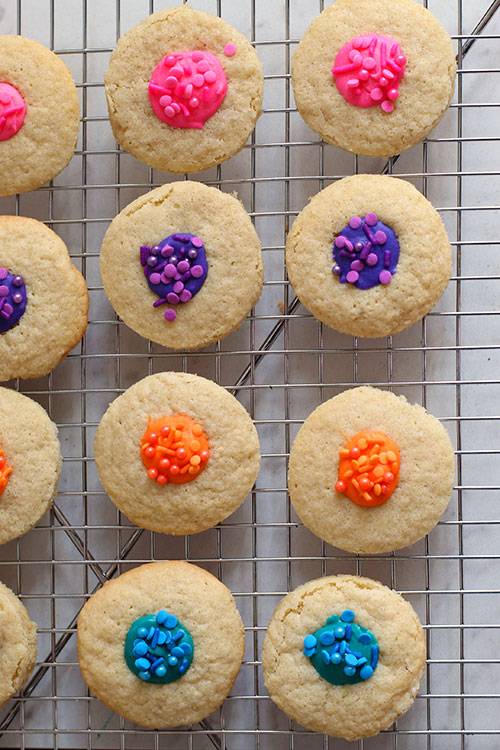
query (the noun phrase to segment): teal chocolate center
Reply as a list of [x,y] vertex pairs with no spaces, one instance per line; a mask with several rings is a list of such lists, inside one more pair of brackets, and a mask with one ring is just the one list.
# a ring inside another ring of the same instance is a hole
[[174,615],[168,613],[164,610],[160,610],[156,616],[152,614],[141,617],[134,621],[127,634],[125,642],[125,660],[130,670],[143,681],[160,684],[170,683],[180,678],[189,668],[192,662],[194,649],[193,641],[187,628],[180,623]]
[[369,630],[354,622],[355,616],[353,610],[344,610],[340,616],[335,614],[327,618],[326,625],[305,637],[303,652],[310,660],[317,672],[330,683],[336,685],[354,684],[368,680],[373,674],[377,666],[379,650],[375,636]]

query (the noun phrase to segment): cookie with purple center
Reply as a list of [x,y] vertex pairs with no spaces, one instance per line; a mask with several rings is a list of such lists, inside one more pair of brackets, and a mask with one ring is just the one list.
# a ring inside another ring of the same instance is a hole
[[441,218],[430,202],[408,182],[398,178],[376,175],[358,175],[335,182],[316,195],[297,217],[288,236],[286,247],[286,261],[289,278],[300,301],[320,321],[343,333],[369,338],[393,335],[408,328],[429,312],[443,294],[451,275],[451,246]]

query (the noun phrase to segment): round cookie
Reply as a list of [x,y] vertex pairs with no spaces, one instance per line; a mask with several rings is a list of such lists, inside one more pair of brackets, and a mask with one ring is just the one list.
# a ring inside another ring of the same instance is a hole
[[15,391],[0,386],[0,545],[28,532],[51,507],[57,490],[57,485],[61,469],[61,456],[56,427],[42,407],[31,399]]
[[6,381],[12,378],[35,378],[48,374],[81,339],[86,330],[89,299],[84,278],[71,262],[66,246],[61,238],[42,223],[31,218],[12,216],[0,216],[0,380]]
[[[410,405],[404,397],[372,387],[359,387],[344,392],[323,403],[306,420],[296,436],[290,455],[288,482],[290,497],[300,520],[315,534],[330,544],[351,552],[371,554],[387,552],[410,545],[427,534],[436,524],[449,502],[454,482],[454,453],[448,433],[438,420],[418,405]],[[392,445],[382,444],[382,435],[391,440]],[[314,470],[306,470],[314,455]],[[360,492],[352,485],[353,478],[360,486]],[[364,431],[376,433],[363,436]],[[349,442],[356,436],[353,446]]]
[[[418,691],[425,665],[425,641],[422,627],[413,607],[397,593],[376,581],[356,576],[340,575],[312,580],[300,586],[281,600],[271,618],[263,644],[262,661],[265,683],[271,698],[287,715],[308,729],[351,741],[372,736],[387,728],[410,707]],[[355,667],[349,667],[350,661],[357,661],[349,652],[366,654]],[[345,668],[352,676],[346,677]]]
[[95,459],[102,484],[115,505],[140,527],[171,534],[186,534],[205,530],[220,522],[237,509],[253,486],[260,467],[259,440],[254,426],[244,407],[225,389],[204,378],[187,373],[163,372],[145,378],[132,386],[111,404],[101,420],[95,439]]
[[[240,668],[244,650],[244,633],[243,624],[230,591],[215,577],[197,566],[181,561],[149,563],[131,570],[108,582],[87,601],[78,618],[78,656],[83,677],[89,688],[105,705],[130,721],[149,727],[158,729],[201,721],[219,707],[230,691]],[[135,660],[146,659],[148,654],[152,655],[149,669]],[[180,643],[185,656],[171,647],[173,642]],[[145,632],[139,632],[146,622]],[[154,666],[158,658],[164,661]]]
[[185,6],[179,6],[154,13],[124,35],[118,42],[105,75],[105,82],[110,121],[115,138],[124,149],[149,166],[173,173],[199,172],[227,160],[243,148],[261,113],[263,93],[263,78],[262,65],[254,49],[246,37],[220,18]]
[[297,107],[305,122],[327,142],[354,153],[371,156],[388,156],[400,153],[423,140],[440,121],[448,108],[453,95],[456,72],[456,63],[451,39],[439,20],[428,10],[413,0],[337,0],[317,17],[306,31],[292,58],[291,78]]
[[0,582],[0,707],[24,685],[35,665],[37,654],[36,636],[37,626],[29,617],[27,610],[15,594],[4,584]]
[[197,349],[221,339],[237,328],[260,297],[263,283],[263,264],[259,238],[242,204],[232,196],[197,182],[184,181],[163,185],[133,201],[113,220],[104,237],[100,257],[101,275],[105,291],[114,309],[127,325],[144,337],[171,349]]
[[0,197],[36,189],[56,176],[70,162],[76,146],[80,116],[79,102],[76,88],[68,68],[62,60],[43,45],[20,36],[2,35],[0,39]]
[[443,223],[431,203],[408,182],[394,177],[375,175],[357,175],[335,182],[317,194],[297,217],[287,238],[286,262],[289,278],[301,302],[320,321],[343,333],[368,338],[374,338],[392,335],[408,328],[430,311],[445,290],[451,274],[451,247]]

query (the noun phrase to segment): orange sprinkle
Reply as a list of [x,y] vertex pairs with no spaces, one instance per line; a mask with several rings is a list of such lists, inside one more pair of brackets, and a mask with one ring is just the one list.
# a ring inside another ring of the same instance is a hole
[[[379,505],[387,501],[396,488],[399,481],[400,455],[397,444],[389,437],[380,431],[370,430],[364,430],[351,438],[339,452],[340,458],[338,480],[335,486],[337,491],[347,495],[355,503],[364,507],[371,507]],[[354,449],[356,453],[356,459],[352,458]]]
[[[190,417],[182,414],[162,417],[152,422],[150,416],[146,431],[142,437],[141,446],[141,457],[144,465],[148,471],[148,477],[161,485],[168,483],[174,483],[179,484],[191,481],[204,469],[209,458],[209,447],[207,438],[201,426]],[[168,462],[166,455],[176,458],[166,469],[164,464],[160,465],[160,461]],[[1,486],[1,471],[0,473],[0,488]]]
[[0,449],[0,496],[7,486],[9,477],[13,470],[7,463],[2,449]]

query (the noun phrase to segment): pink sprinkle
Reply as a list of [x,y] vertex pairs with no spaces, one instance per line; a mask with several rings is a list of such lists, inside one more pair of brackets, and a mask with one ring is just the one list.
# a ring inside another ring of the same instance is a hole
[[165,84],[167,88],[171,88],[171,89],[176,87],[178,82],[176,77],[172,76],[169,76],[166,80]]
[[194,236],[191,241],[194,247],[200,248],[203,244],[202,240],[199,237],[195,236]]
[[370,57],[366,57],[363,62],[364,68],[368,70],[372,70],[376,68],[376,62],[374,58]]
[[362,69],[359,73],[359,79],[363,81],[367,81],[369,79],[370,75],[368,70],[364,69]]
[[6,105],[10,104],[12,98],[9,92],[7,91],[1,91],[0,94],[0,103]]
[[393,57],[397,54],[399,47],[398,43],[394,43],[394,45],[392,46],[390,54],[391,54],[391,57]]
[[176,318],[177,316],[175,310],[171,309],[167,309],[164,314],[165,319],[169,322],[173,322]]
[[164,107],[169,106],[172,100],[172,97],[168,95],[165,95],[161,97],[159,101],[161,106]]
[[380,53],[380,60],[382,68],[385,67],[387,58],[387,45],[385,42],[381,42]]
[[175,112],[174,108],[171,106],[167,106],[164,110],[166,116],[170,117],[174,117],[176,113]]
[[363,39],[362,37],[358,37],[352,40],[352,45],[355,49],[359,49],[362,45]]
[[377,42],[377,37],[375,36],[373,37],[372,37],[369,49],[370,56],[371,54],[372,56],[376,48]]
[[181,79],[183,75],[183,71],[182,68],[178,67],[173,67],[170,72],[173,77],[174,75],[177,79]]
[[367,265],[371,267],[376,265],[378,261],[378,256],[374,253],[370,253],[366,259],[366,261]]
[[194,278],[200,278],[203,274],[203,269],[201,265],[196,265],[191,268],[191,273]]
[[181,302],[185,303],[191,299],[192,295],[190,291],[186,289],[184,289],[181,293],[180,298]]
[[392,276],[389,270],[382,270],[379,276],[379,280],[381,284],[389,284],[391,280]]
[[176,62],[176,58],[175,55],[169,55],[164,58],[164,60],[166,65],[170,67],[174,66]]
[[386,87],[389,83],[388,79],[384,77],[381,77],[379,81],[379,85],[383,87]]
[[173,108],[175,113],[178,114],[180,111],[180,107],[179,103],[175,102],[173,102],[172,105]]
[[204,76],[198,73],[193,76],[192,81],[194,86],[199,88],[199,87],[203,86],[205,81]]
[[189,262],[185,260],[183,260],[179,262],[177,266],[178,272],[182,274],[189,270],[190,266]]
[[202,60],[204,55],[203,56],[203,52],[199,50],[196,50],[192,52],[192,58],[194,62],[198,62]]
[[9,292],[9,290],[8,286],[4,285],[3,285],[1,286],[0,287],[0,297],[4,297],[8,296]]
[[332,73],[334,74],[338,74],[348,72],[355,70],[358,66],[353,64],[347,64],[345,65],[339,66],[332,68]]
[[349,223],[350,227],[355,230],[360,228],[362,223],[362,221],[360,217],[356,216],[352,217]]
[[184,287],[184,283],[183,285],[182,281],[177,281],[174,285],[173,289],[176,294],[179,294],[183,291]]
[[358,272],[362,271],[364,267],[364,263],[360,260],[356,260],[351,263],[351,269],[354,271]]
[[384,231],[380,230],[375,233],[375,239],[377,244],[381,245],[386,243],[387,239],[386,233]]
[[183,67],[184,74],[187,76],[191,76],[192,72],[192,70],[190,66],[186,65]]
[[195,108],[198,107],[200,102],[198,98],[196,97],[192,97],[189,102],[191,108]]
[[374,88],[370,93],[371,98],[375,101],[379,101],[383,98],[384,94],[380,88]]
[[236,48],[234,44],[230,42],[225,45],[224,50],[224,54],[229,57],[233,56],[236,52]]
[[209,84],[213,84],[216,80],[216,74],[212,71],[210,70],[206,72],[204,77],[206,82]]
[[178,295],[173,292],[171,292],[167,294],[167,302],[170,304],[178,304],[179,300],[179,299]]
[[200,73],[204,73],[208,71],[209,69],[209,65],[207,61],[205,60],[201,60],[197,65],[197,71]]
[[193,90],[193,86],[190,82],[189,84],[187,84],[185,88],[184,95],[185,98],[189,98],[192,96]]
[[335,246],[340,249],[344,247],[346,243],[346,239],[343,235],[339,235],[335,240]]
[[345,246],[346,246],[348,250],[352,252],[354,248],[352,243],[349,239],[345,238]]
[[397,89],[390,89],[387,93],[387,95],[388,99],[392,101],[397,99],[399,95],[399,93]]
[[382,110],[386,113],[391,113],[394,109],[394,105],[391,101],[387,100],[386,100],[382,102],[381,106]]
[[156,285],[160,283],[161,279],[161,275],[158,273],[152,273],[149,278],[150,282],[154,285]]
[[353,270],[352,270],[347,273],[346,278],[347,282],[353,284],[358,281],[359,277],[359,273]]
[[398,55],[395,59],[396,63],[401,66],[405,65],[406,61],[406,57],[403,55]]
[[178,97],[180,97],[184,96],[185,88],[186,88],[185,84],[179,84],[176,89],[175,91],[175,95]]
[[362,56],[357,50],[353,49],[349,54],[349,59],[351,60],[353,64],[359,67],[362,63]]
[[394,74],[389,70],[386,68],[384,68],[382,72],[385,78],[391,80],[394,78]]
[[177,271],[176,266],[170,263],[165,266],[164,273],[166,277],[170,277],[172,278],[176,275]]
[[370,46],[370,38],[368,37],[363,37],[361,45],[362,48],[364,49]]
[[2,267],[0,269],[0,280],[2,280],[6,278],[8,274],[7,269]]
[[367,213],[365,217],[365,221],[368,226],[374,226],[377,224],[378,220],[376,214],[372,213]]
[[347,86],[350,87],[355,88],[359,86],[359,79],[355,78],[356,79],[351,79],[347,81]]

